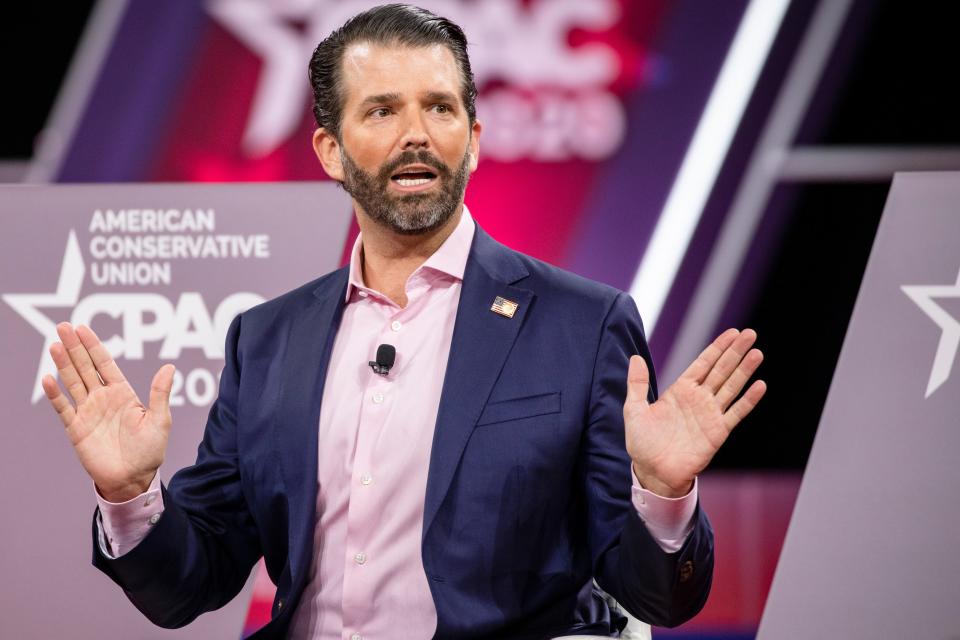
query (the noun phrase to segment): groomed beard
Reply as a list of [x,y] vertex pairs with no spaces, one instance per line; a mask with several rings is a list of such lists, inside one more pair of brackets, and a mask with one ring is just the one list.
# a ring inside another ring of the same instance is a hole
[[[407,235],[423,234],[443,226],[451,217],[462,201],[469,175],[469,148],[465,153],[459,167],[454,171],[426,150],[404,151],[394,159],[382,165],[375,175],[364,171],[355,163],[341,146],[341,159],[344,170],[343,187],[354,199],[365,214],[379,224],[398,234]],[[427,166],[436,171],[440,189],[430,193],[391,194],[388,189],[391,176],[404,166],[417,163]]]

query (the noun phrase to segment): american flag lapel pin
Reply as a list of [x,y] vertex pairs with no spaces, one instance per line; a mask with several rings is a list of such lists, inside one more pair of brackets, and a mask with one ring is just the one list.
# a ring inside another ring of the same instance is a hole
[[494,301],[491,307],[491,311],[511,319],[513,317],[518,307],[518,303],[504,298],[500,296],[497,296]]

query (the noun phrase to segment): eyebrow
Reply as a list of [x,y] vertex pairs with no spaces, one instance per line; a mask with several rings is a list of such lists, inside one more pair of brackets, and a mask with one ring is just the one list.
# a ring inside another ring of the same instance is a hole
[[400,94],[393,92],[395,93],[387,93],[369,96],[364,99],[361,103],[361,106],[364,106],[374,104],[395,103],[400,101]]
[[457,99],[455,95],[449,92],[437,91],[430,91],[426,95],[427,100],[431,102],[443,102],[456,103]]
[[[396,103],[401,101],[401,97],[399,93],[394,92],[386,93],[368,96],[360,104],[361,108],[371,105]],[[441,91],[429,91],[424,96],[429,102],[443,102],[456,103],[457,100],[455,95],[449,92]]]

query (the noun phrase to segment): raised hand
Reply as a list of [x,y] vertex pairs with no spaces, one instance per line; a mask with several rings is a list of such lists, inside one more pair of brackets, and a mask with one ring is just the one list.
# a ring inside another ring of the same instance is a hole
[[719,336],[653,404],[648,403],[649,373],[642,356],[633,356],[630,361],[624,415],[627,447],[637,477],[645,488],[665,497],[681,497],[691,489],[694,478],[706,467],[732,430],[758,403],[766,391],[765,383],[759,380],[753,383],[738,401],[733,402],[764,358],[759,350],[751,348],[756,339],[756,333],[750,329],[741,332],[731,328]]
[[42,385],[49,401],[59,416],[83,467],[94,481],[99,492],[107,501],[118,502],[129,500],[146,491],[164,458],[171,424],[169,401],[174,371],[173,365],[163,365],[153,378],[148,406],[143,405],[104,346],[90,328],[62,323],[56,327],[60,341],[51,346],[50,351],[64,385],[74,402],[68,400],[52,376],[44,376]]

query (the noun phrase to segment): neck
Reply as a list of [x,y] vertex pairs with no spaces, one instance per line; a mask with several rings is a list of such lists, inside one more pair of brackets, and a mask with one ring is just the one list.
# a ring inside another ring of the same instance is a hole
[[363,281],[365,285],[386,295],[400,306],[405,307],[407,303],[405,285],[408,278],[418,268],[437,250],[456,228],[464,214],[462,202],[447,222],[436,229],[422,234],[410,235],[398,234],[376,223],[357,207],[356,214],[362,237],[362,247],[361,260]]

